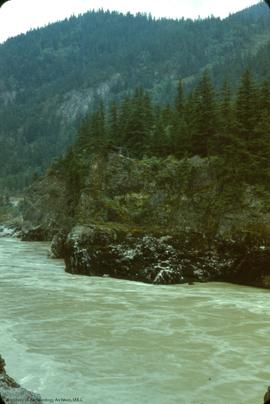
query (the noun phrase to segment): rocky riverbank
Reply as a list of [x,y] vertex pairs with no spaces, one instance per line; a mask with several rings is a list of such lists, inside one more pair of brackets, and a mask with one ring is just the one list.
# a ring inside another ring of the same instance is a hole
[[163,159],[152,158],[136,159],[113,153],[105,155],[92,154],[81,162],[80,181],[64,171],[61,165],[49,170],[45,176],[34,183],[27,192],[22,206],[24,219],[22,234],[22,240],[53,240],[52,251],[55,256],[64,258],[67,272],[86,275],[109,276],[158,284],[165,284],[200,281],[223,281],[270,288],[270,212],[269,207],[270,193],[258,187],[236,182],[226,176],[217,159],[196,157],[180,160],[170,157]]
[[215,281],[222,281],[259,287],[270,288],[270,245],[264,240],[248,239],[245,234],[235,239],[216,238],[209,243],[203,234],[193,233],[171,233],[153,231],[145,233],[141,228],[132,229],[114,224],[77,226],[67,236],[63,233],[55,236],[52,243],[53,256],[65,258],[66,271],[71,273],[92,276],[107,276],[156,284],[170,284]]
[[33,403],[33,404],[37,403],[42,404],[42,400],[40,396],[25,389],[20,386],[15,380],[8,376],[5,370],[5,362],[0,355],[0,403],[8,404],[23,403]]

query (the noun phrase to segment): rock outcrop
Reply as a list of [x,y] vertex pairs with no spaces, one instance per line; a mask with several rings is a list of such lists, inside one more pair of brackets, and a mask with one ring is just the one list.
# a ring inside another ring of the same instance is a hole
[[136,159],[117,153],[109,153],[105,155],[95,154],[82,158],[75,172],[65,172],[60,164],[50,170],[45,177],[32,185],[27,194],[23,205],[26,228],[31,229],[22,236],[24,240],[53,239],[52,252],[56,257],[65,257],[67,272],[88,275],[109,276],[158,284],[165,284],[198,281],[225,281],[270,288],[270,224],[269,196],[267,192],[262,193],[261,189],[242,183],[232,183],[231,177],[226,179],[216,158],[205,159],[198,157],[180,160],[170,157],[163,159],[154,158]]
[[65,183],[62,177],[49,173],[40,180],[34,182],[25,195],[24,201],[21,204],[21,209],[23,213],[22,238],[26,241],[31,241],[52,240],[53,236],[64,227],[69,220],[70,213],[68,209],[68,197]]
[[92,276],[107,276],[156,284],[169,284],[214,281],[222,281],[261,287],[270,288],[270,246],[264,242],[244,237],[233,240],[221,238],[213,240],[210,245],[203,234],[193,233],[178,233],[174,234],[154,232],[150,233],[138,228],[131,228],[112,224],[102,225],[76,226],[68,235],[66,239],[62,236],[54,238],[54,250],[64,257],[67,271],[71,273]]
[[21,231],[20,237],[22,241],[41,241],[46,240],[47,236],[46,230],[40,226],[24,226]]
[[0,355],[0,403],[10,404],[21,403],[25,403],[42,404],[42,400],[40,396],[29,391],[21,387],[15,380],[8,376],[5,370],[5,362]]

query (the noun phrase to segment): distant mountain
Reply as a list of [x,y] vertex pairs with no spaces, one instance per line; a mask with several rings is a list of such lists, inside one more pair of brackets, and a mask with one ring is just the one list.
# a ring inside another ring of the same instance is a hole
[[169,102],[174,95],[178,79],[182,78],[185,86],[189,88],[196,84],[201,73],[207,68],[211,74],[215,85],[220,85],[225,76],[233,83],[238,82],[240,76],[246,67],[250,68],[255,78],[261,79],[269,77],[270,65],[270,14],[266,4],[260,3],[225,19],[211,18],[195,21],[182,19],[177,21],[165,19],[156,20],[144,15],[125,15],[115,12],[89,12],[81,16],[68,19],[28,33],[9,40],[0,46],[0,188],[18,189],[27,184],[35,173],[40,173],[52,158],[63,152],[71,142],[79,122],[84,115],[95,106],[101,97],[106,102],[112,99],[118,99],[130,94],[135,87],[142,86],[150,92],[155,101],[165,104]]

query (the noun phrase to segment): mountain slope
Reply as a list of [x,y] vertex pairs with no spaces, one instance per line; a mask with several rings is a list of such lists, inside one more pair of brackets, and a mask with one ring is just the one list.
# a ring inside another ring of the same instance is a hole
[[270,64],[269,60],[270,16],[266,5],[262,3],[222,20],[215,18],[194,21],[188,20],[157,20],[141,15],[134,16],[107,12],[90,12],[77,18],[73,17],[69,19],[9,40],[0,47],[0,188],[18,189],[28,183],[34,171],[38,173],[44,169],[52,158],[62,152],[72,140],[79,121],[86,112],[97,104],[99,96],[107,100],[122,97],[138,86],[143,86],[151,92],[155,100],[162,103],[168,103],[174,94],[177,81],[182,76],[187,87],[192,87],[205,67],[212,71],[215,84],[220,84],[226,74],[233,83],[237,81],[244,67],[249,66],[260,80],[268,74]]

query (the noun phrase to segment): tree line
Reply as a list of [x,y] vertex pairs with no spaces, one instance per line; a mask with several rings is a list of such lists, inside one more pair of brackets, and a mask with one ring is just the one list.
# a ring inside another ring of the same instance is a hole
[[183,82],[179,81],[176,94],[172,103],[165,106],[155,104],[147,91],[140,87],[131,95],[118,102],[112,101],[108,107],[101,100],[95,110],[88,115],[80,126],[75,144],[72,150],[75,159],[79,159],[94,152],[106,153],[110,151],[117,151],[130,157],[141,158],[145,156],[151,156],[164,157],[172,155],[179,159],[195,156],[208,157],[215,156],[221,158],[224,163],[234,168],[248,182],[257,181],[257,177],[267,179],[270,173],[270,81],[256,82],[252,77],[251,73],[247,70],[243,74],[236,93],[232,94],[230,83],[226,79],[219,91],[215,91],[210,75],[206,70],[195,88],[188,92],[184,91]]

